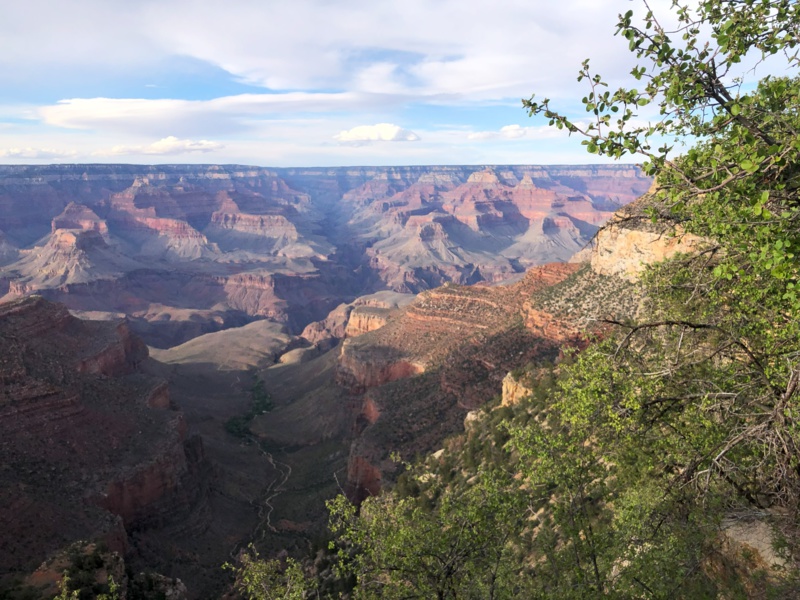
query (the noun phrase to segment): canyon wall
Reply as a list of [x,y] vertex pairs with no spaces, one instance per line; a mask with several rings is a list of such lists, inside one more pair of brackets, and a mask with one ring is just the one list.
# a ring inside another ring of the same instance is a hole
[[174,519],[181,520],[203,503],[202,469],[202,444],[188,436],[183,414],[172,405],[164,382],[139,372],[148,350],[124,322],[82,321],[71,316],[64,307],[34,296],[0,305],[0,463],[0,584],[19,571],[33,570],[43,559],[79,538],[105,541],[120,552],[128,550],[128,532]]
[[[55,165],[47,166],[0,166],[0,294],[7,300],[38,293],[78,311],[128,315],[132,328],[153,346],[173,346],[199,334],[264,318],[287,324],[296,334],[340,305],[360,295],[385,289],[412,294],[448,283],[500,282],[517,276],[533,265],[566,260],[583,246],[615,209],[628,203],[648,188],[650,181],[631,166],[461,166],[294,169],[204,165]],[[363,310],[353,322],[351,336],[377,326],[379,315]]]

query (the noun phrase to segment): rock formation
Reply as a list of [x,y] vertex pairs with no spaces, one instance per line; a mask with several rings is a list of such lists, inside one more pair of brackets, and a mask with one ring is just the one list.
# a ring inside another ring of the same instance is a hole
[[[467,412],[480,406],[502,390],[502,376],[513,368],[544,364],[557,358],[565,347],[585,345],[585,330],[540,326],[549,313],[542,308],[538,327],[526,327],[526,315],[534,298],[548,293],[559,286],[568,291],[581,287],[586,268],[580,265],[552,264],[532,269],[519,283],[503,286],[460,286],[451,284],[422,293],[410,304],[395,314],[379,329],[345,340],[338,350],[336,382],[362,401],[357,416],[359,433],[351,448],[348,485],[353,498],[376,492],[385,473],[391,474],[396,467],[389,459],[389,452],[396,451],[408,459],[418,452],[434,451],[444,437],[460,430]],[[549,314],[554,323],[560,318]]]
[[519,402],[533,393],[533,389],[528,386],[512,373],[508,373],[504,378],[502,382],[502,406],[512,406],[518,404]]
[[592,245],[591,262],[592,269],[596,272],[605,275],[616,275],[632,282],[637,280],[648,265],[663,261],[679,253],[692,254],[710,246],[709,241],[687,233],[679,226],[674,226],[668,222],[653,223],[645,213],[649,198],[645,198],[619,211],[598,234]]
[[71,316],[64,307],[35,296],[0,305],[0,468],[0,584],[17,572],[31,571],[48,555],[78,539],[102,540],[117,552],[129,551],[129,532],[177,519],[184,519],[203,502],[202,472],[202,446],[197,438],[188,437],[183,414],[171,404],[164,382],[140,373],[140,365],[147,356],[146,346],[130,332],[126,322],[82,321]]
[[[650,182],[632,167],[390,167],[310,169],[275,169],[229,166],[194,166],[56,165],[0,167],[0,254],[0,292],[8,300],[36,292],[76,310],[127,314],[133,328],[151,344],[166,346],[184,342],[191,336],[262,317],[288,324],[295,333],[358,295],[384,289],[414,293],[446,283],[496,282],[516,276],[532,265],[570,258],[613,211],[646,190]],[[155,335],[152,315],[168,315],[170,324]]]
[[414,300],[415,295],[384,291],[360,297],[351,303],[338,306],[324,320],[310,323],[304,330],[300,336],[312,343],[318,343],[330,340],[338,340],[347,337],[355,337],[383,327],[402,308]]

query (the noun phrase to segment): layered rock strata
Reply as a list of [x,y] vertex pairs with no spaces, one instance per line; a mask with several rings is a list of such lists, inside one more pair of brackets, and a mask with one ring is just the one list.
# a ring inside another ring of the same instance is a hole
[[551,264],[531,270],[520,283],[499,287],[449,285],[423,293],[379,329],[345,340],[340,348],[336,376],[338,384],[363,400],[358,418],[360,432],[351,449],[348,473],[348,490],[356,500],[376,492],[386,472],[391,474],[396,467],[388,457],[392,450],[410,458],[417,452],[434,450],[443,438],[461,429],[466,413],[480,406],[502,389],[502,375],[519,366],[544,364],[557,358],[565,346],[583,344],[582,336],[553,327],[530,329],[525,326],[526,303],[532,295],[543,292],[575,276],[581,270],[581,265]]
[[591,262],[592,270],[602,275],[619,276],[631,282],[637,281],[648,265],[660,262],[679,254],[695,254],[700,251],[712,247],[710,241],[685,232],[682,227],[668,222],[653,222],[645,212],[649,202],[647,196],[640,201],[617,212],[592,242]]
[[[233,166],[194,166],[55,165],[0,168],[0,264],[0,292],[7,300],[37,292],[77,310],[127,314],[133,327],[152,344],[172,345],[227,324],[264,317],[291,325],[294,334],[357,295],[386,288],[414,293],[450,282],[465,284],[501,281],[518,275],[533,264],[566,259],[583,245],[612,211],[646,190],[650,182],[632,167],[394,167],[307,169],[275,169]],[[381,322],[376,311],[362,311],[363,318],[354,320],[350,336],[366,331]],[[172,334],[151,338],[154,314],[169,315]],[[189,293],[174,293],[189,281]]]
[[101,539],[122,553],[128,550],[128,532],[183,517],[202,502],[202,448],[198,440],[188,436],[183,416],[171,403],[164,382],[139,373],[139,366],[147,356],[147,349],[125,323],[80,321],[62,307],[35,296],[0,305],[0,474],[0,582],[18,571],[32,570],[51,553],[78,539]]

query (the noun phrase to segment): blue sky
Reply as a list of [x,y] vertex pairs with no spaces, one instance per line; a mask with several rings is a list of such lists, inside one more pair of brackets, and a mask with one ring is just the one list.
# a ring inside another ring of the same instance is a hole
[[528,117],[519,101],[533,93],[555,99],[566,111],[580,111],[574,100],[586,93],[575,79],[581,61],[588,56],[613,85],[625,82],[632,63],[625,41],[613,36],[617,14],[638,5],[627,0],[231,0],[29,0],[22,2],[1,1],[0,12],[0,163],[101,162],[150,163],[231,163],[282,166],[427,164],[592,163],[580,144]]

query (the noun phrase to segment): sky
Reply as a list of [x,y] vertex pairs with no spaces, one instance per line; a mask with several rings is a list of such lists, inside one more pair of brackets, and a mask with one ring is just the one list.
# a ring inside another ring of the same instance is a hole
[[579,140],[548,127],[544,120],[531,118],[522,107],[521,98],[548,97],[568,114],[579,117],[585,88],[575,80],[581,62],[587,57],[613,88],[628,81],[633,62],[625,40],[614,36],[617,15],[641,3],[625,0],[174,0],[0,0],[0,164],[93,163],[213,163],[288,166],[455,164],[582,164],[600,160],[586,153]]

